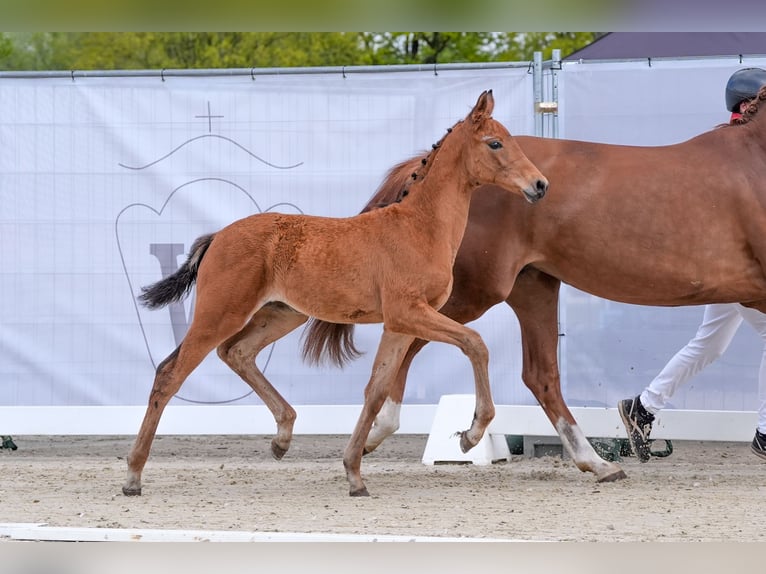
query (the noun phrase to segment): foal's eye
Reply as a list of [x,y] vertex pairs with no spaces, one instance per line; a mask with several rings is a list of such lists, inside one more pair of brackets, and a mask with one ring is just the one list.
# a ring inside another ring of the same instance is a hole
[[503,147],[502,142],[501,142],[497,140],[492,140],[494,141],[488,142],[488,145],[491,149],[496,150],[500,149]]

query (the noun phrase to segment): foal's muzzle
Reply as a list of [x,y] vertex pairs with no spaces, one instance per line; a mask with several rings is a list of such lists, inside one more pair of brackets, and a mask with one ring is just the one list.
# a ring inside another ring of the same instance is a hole
[[537,179],[534,186],[530,186],[524,189],[523,192],[525,197],[530,203],[534,203],[538,201],[544,197],[546,193],[548,188],[548,184],[547,180],[541,179]]

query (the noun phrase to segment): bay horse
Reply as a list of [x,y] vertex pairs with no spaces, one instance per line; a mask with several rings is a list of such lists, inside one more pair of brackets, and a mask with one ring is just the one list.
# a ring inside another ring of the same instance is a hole
[[[489,183],[534,203],[545,195],[548,181],[523,154],[506,128],[492,117],[494,99],[491,91],[483,92],[464,121],[456,123],[426,157],[420,158],[403,189],[412,194],[386,207],[344,219],[263,212],[235,222],[195,241],[186,260],[175,273],[143,289],[140,301],[149,308],[161,307],[185,297],[196,281],[196,302],[192,321],[182,343],[157,367],[147,409],[127,462],[127,479],[122,490],[125,495],[141,495],[141,477],[163,410],[191,372],[215,348],[220,358],[268,403],[274,390],[254,362],[259,351],[304,323],[310,317],[337,323],[383,323],[384,328],[367,388],[359,435],[366,437],[407,348],[415,338],[445,342],[458,346],[473,364],[476,390],[476,413],[469,429],[460,434],[464,451],[477,444],[495,413],[488,378],[488,350],[478,333],[436,311],[446,302],[452,286],[452,267],[467,221],[472,191]],[[351,495],[368,495],[360,474],[364,438],[357,444],[349,444],[343,456]],[[286,451],[296,413],[286,402],[283,410],[274,412],[280,426],[271,448],[277,459]]]
[[[735,302],[766,312],[766,115],[766,89],[762,89],[739,122],[718,127],[680,144],[652,147],[638,147],[530,137],[516,137],[525,155],[547,175],[550,185],[546,200],[533,209],[491,186],[476,191],[472,198],[467,228],[455,262],[453,291],[440,312],[463,324],[476,319],[493,306],[504,301],[514,310],[520,324],[523,356],[522,379],[542,407],[578,469],[595,473],[598,481],[613,481],[627,476],[617,464],[599,458],[569,410],[561,394],[557,354],[558,338],[557,319],[558,297],[561,281],[583,291],[613,301],[650,306],[675,306]],[[385,403],[366,441],[365,452],[370,452],[397,429],[409,364],[427,341],[417,340],[409,348]],[[332,348],[352,341],[348,326],[317,322],[309,325],[304,335],[304,353],[318,361]],[[393,169],[366,209],[395,200],[403,179],[419,160],[417,156]]]

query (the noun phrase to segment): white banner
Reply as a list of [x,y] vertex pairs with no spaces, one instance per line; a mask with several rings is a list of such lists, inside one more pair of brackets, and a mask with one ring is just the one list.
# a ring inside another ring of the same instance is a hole
[[[0,80],[0,227],[2,267],[0,282],[0,404],[4,406],[145,405],[157,365],[180,343],[189,320],[193,301],[150,312],[136,303],[140,289],[177,269],[194,239],[252,213],[273,211],[349,217],[361,209],[391,166],[427,148],[470,110],[482,90],[494,89],[497,117],[516,135],[533,130],[531,76],[518,69],[354,74],[308,74],[218,77],[102,77]],[[257,363],[285,397],[294,404],[360,404],[381,327],[357,327],[357,344],[367,354],[345,369],[305,367],[300,358],[300,329],[263,351]],[[470,365],[462,353],[445,345],[431,345],[414,364],[406,402],[436,404],[442,393],[474,391]],[[498,307],[477,325],[493,347],[493,375],[499,401],[532,400],[520,381],[519,334],[511,311]],[[246,385],[212,353],[187,381],[172,404],[196,403],[261,404]]]
[[[534,133],[532,75],[523,67],[355,73],[138,77],[0,78],[0,407],[142,406],[146,403],[156,367],[181,341],[194,301],[151,312],[136,304],[140,288],[175,270],[195,238],[249,214],[272,210],[333,216],[354,215],[365,204],[391,166],[427,148],[471,108],[482,89],[494,89],[497,117],[516,135]],[[660,145],[684,140],[729,120],[722,101],[725,81],[735,69],[751,65],[766,67],[766,59],[722,59],[565,64],[558,74],[560,137],[635,145]],[[614,406],[618,399],[638,393],[674,353],[693,336],[703,312],[698,306],[672,309],[624,305],[595,298],[564,286],[561,295],[561,369],[565,396],[571,406]],[[294,405],[360,405],[380,331],[378,326],[357,327],[357,343],[366,355],[343,370],[331,367],[309,368],[300,361],[300,329],[265,350],[257,362],[278,390]],[[753,410],[762,344],[748,327],[742,328],[727,353],[676,394],[672,405],[688,409]],[[473,324],[490,346],[490,375],[497,404],[537,404],[521,381],[520,335],[515,317],[507,306],[499,305]],[[474,392],[470,363],[456,348],[431,343],[415,358],[404,402],[409,405],[435,405],[442,394]],[[191,376],[171,404],[259,405],[259,399],[212,354]]]

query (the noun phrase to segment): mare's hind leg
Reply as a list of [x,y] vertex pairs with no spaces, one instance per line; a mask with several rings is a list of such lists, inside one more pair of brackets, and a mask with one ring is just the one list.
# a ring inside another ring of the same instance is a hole
[[558,335],[558,320],[557,315],[560,280],[528,267],[520,274],[507,301],[516,313],[521,330],[523,353],[523,366],[522,377],[526,385],[536,398],[558,433],[565,448],[579,469],[592,472],[596,475],[599,482],[619,480],[626,477],[624,471],[616,464],[600,458],[576,422],[564,401],[561,392],[557,357]]
[[208,313],[200,317],[196,314],[187,334],[180,346],[158,366],[145,415],[131,451],[128,457],[128,466],[127,479],[121,491],[128,496],[141,494],[141,476],[163,411],[170,400],[178,391],[186,378],[220,342],[236,333],[244,324],[246,317],[214,313]]
[[415,339],[407,350],[400,366],[389,388],[387,395],[367,437],[364,449],[364,454],[368,454],[375,450],[383,441],[398,430],[400,422],[400,413],[409,369],[415,356],[428,342],[422,339]]
[[389,388],[398,368],[407,349],[412,341],[413,337],[389,331],[384,328],[373,365],[371,376],[365,391],[364,404],[356,425],[344,452],[343,461],[350,487],[349,496],[368,496],[369,494],[362,479],[360,470],[365,441],[373,422],[388,394]]
[[277,426],[277,433],[271,444],[272,456],[278,460],[282,458],[289,448],[291,442],[296,413],[292,407],[270,383],[257,366],[255,362],[256,357],[262,349],[295,329],[307,320],[306,316],[281,303],[271,303],[261,308],[251,319],[246,327],[217,347],[218,356],[251,387],[266,405],[274,416]]

